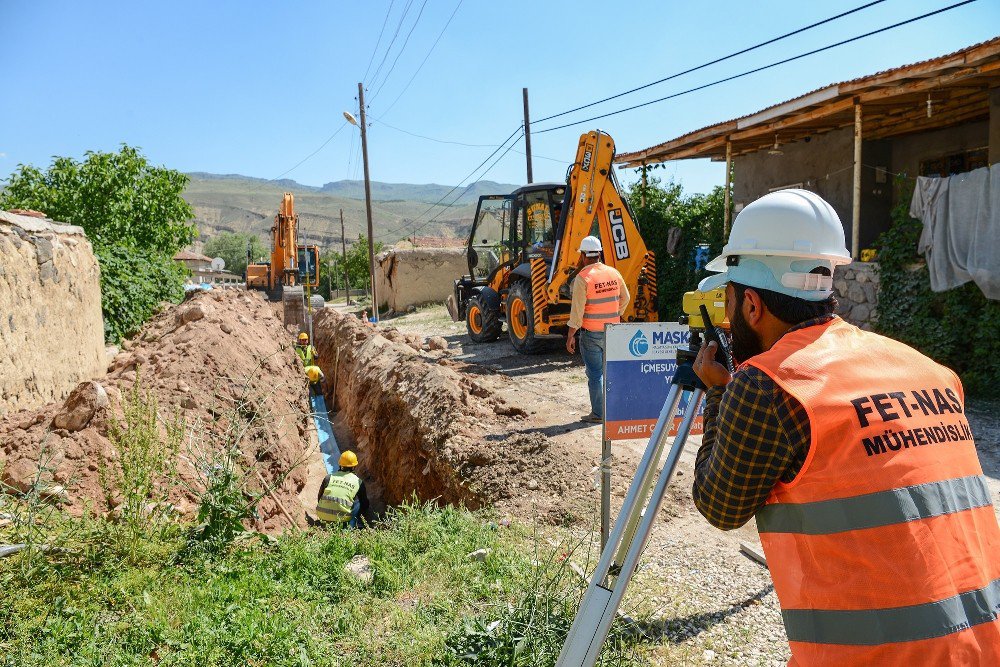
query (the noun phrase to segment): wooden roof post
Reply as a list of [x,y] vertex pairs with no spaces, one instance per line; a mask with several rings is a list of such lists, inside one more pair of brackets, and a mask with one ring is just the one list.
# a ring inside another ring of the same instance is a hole
[[724,201],[724,236],[728,237],[731,219],[731,203],[730,198],[732,165],[732,149],[731,142],[727,135],[726,144],[726,153]]
[[641,170],[641,208],[645,210],[646,204],[646,190],[648,186],[647,179],[647,165],[644,163],[642,163]]
[[853,182],[851,251],[852,259],[857,260],[859,256],[859,249],[861,198],[862,140],[862,111],[859,99],[855,97],[854,110],[855,114],[854,127],[854,145]]

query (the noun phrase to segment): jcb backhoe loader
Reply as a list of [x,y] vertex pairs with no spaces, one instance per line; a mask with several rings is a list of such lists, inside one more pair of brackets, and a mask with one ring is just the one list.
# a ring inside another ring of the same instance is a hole
[[272,245],[270,261],[253,263],[249,243],[247,249],[246,288],[266,290],[272,300],[280,298],[283,302],[285,324],[303,324],[305,308],[303,286],[314,289],[319,283],[319,247],[312,245],[299,245],[297,239],[299,217],[294,210],[294,195],[286,192],[271,229]]
[[535,353],[543,348],[545,339],[565,338],[571,305],[570,282],[579,269],[579,243],[588,234],[601,238],[605,263],[620,270],[632,297],[622,321],[657,321],[657,298],[654,254],[647,249],[612,170],[615,144],[609,135],[598,130],[581,136],[575,160],[568,170],[566,183],[538,183],[524,186],[507,195],[487,195],[480,197],[467,248],[469,273],[456,281],[447,305],[454,321],[465,319],[470,338],[476,343],[499,339],[505,322],[513,346],[521,353]]

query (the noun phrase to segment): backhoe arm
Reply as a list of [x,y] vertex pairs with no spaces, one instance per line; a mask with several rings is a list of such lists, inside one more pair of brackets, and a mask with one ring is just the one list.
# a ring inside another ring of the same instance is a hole
[[561,289],[570,280],[578,269],[579,255],[578,250],[581,240],[592,233],[595,226],[603,247],[605,264],[616,268],[623,276],[632,298],[623,316],[623,321],[656,321],[656,283],[654,255],[645,244],[628,206],[622,197],[612,170],[615,147],[613,138],[598,129],[581,136],[575,160],[570,169],[567,181],[567,210],[557,232],[559,241],[548,277],[547,295],[550,302],[559,302]]

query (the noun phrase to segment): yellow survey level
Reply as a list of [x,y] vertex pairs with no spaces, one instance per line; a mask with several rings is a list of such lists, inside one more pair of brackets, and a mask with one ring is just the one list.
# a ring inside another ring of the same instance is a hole
[[684,293],[682,304],[684,313],[688,318],[688,324],[693,329],[704,329],[705,325],[700,310],[702,304],[706,307],[713,325],[723,328],[728,329],[730,324],[726,318],[725,305],[725,289],[721,288],[707,292],[692,291]]

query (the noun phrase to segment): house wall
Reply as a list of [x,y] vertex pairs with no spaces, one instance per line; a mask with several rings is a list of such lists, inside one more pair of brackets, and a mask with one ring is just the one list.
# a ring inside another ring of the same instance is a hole
[[1000,163],[1000,87],[991,89],[989,101],[990,105],[989,116],[989,134],[988,138],[989,144],[989,164],[995,164]]
[[[814,137],[809,140],[780,145],[783,155],[770,155],[766,149],[735,158],[735,169],[733,201],[736,206],[747,204],[777,188],[801,183],[801,187],[816,192],[834,207],[844,226],[847,246],[851,246],[851,229],[853,198],[853,128],[844,128]],[[887,226],[892,199],[891,177],[887,177],[884,183],[878,183],[875,167],[890,167],[891,142],[887,140],[862,142],[862,163],[869,166],[862,169],[862,209],[860,248],[868,248]]]
[[990,139],[989,121],[980,121],[941,129],[898,137],[892,139],[891,170],[897,173],[904,173],[910,176],[919,176],[919,162],[944,155],[987,146]]

